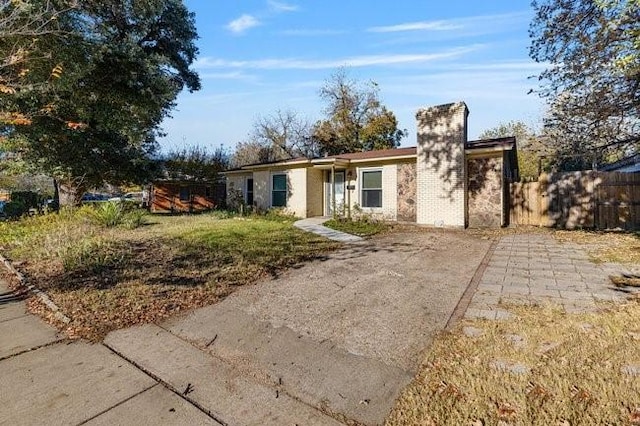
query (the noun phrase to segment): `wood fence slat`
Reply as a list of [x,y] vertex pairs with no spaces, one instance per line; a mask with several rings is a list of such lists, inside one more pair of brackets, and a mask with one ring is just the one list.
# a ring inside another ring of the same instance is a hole
[[556,227],[571,229],[578,228],[617,229],[633,230],[640,229],[640,174],[609,172],[585,171],[581,172],[542,174],[537,182],[513,183],[510,187],[510,223],[516,225]]

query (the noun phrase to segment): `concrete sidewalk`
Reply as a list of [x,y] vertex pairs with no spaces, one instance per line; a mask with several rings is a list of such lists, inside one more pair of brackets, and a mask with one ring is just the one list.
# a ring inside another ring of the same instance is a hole
[[0,279],[0,408],[0,425],[74,425],[87,423],[95,425],[132,424],[161,424],[165,425],[202,424],[218,424],[210,417],[102,345],[64,339],[55,329],[26,311],[24,298],[28,295],[10,291],[6,283]]
[[323,226],[322,224],[331,219],[328,217],[313,217],[315,218],[310,218],[299,220],[294,223],[294,226],[305,231],[313,233],[335,241],[346,243],[355,243],[363,241],[365,240],[361,237],[339,231]]
[[577,244],[569,243],[561,243],[549,235],[531,234],[516,234],[502,237],[491,254],[488,263],[465,315],[468,318],[505,319],[511,316],[509,312],[499,306],[499,302],[522,304],[555,304],[570,313],[596,310],[598,301],[620,302],[624,300],[627,294],[617,289],[610,283],[609,276],[631,273],[621,265],[611,264],[596,264],[590,261],[584,249]]

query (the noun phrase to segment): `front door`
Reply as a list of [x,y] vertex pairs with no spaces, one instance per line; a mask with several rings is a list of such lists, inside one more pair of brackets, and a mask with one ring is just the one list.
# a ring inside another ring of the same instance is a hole
[[345,171],[338,171],[334,172],[334,181],[332,185],[331,172],[330,170],[327,174],[326,190],[325,211],[327,216],[334,216],[334,197],[333,195],[335,187],[335,212],[338,216],[344,214],[345,196]]

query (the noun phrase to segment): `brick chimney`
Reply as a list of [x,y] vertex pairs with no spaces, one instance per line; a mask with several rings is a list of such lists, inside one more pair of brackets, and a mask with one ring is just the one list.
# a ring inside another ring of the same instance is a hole
[[466,164],[464,151],[467,140],[467,123],[468,109],[464,101],[421,109],[416,113],[417,129],[417,223],[439,227],[466,227]]

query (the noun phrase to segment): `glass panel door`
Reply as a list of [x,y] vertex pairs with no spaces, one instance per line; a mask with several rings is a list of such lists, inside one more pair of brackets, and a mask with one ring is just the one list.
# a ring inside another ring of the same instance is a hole
[[327,195],[325,203],[326,208],[325,211],[328,216],[332,216],[334,213],[334,205],[333,190],[335,185],[335,208],[338,215],[344,214],[345,200],[345,171],[335,171],[335,182],[332,186],[331,171],[327,172],[327,181],[326,185],[327,189],[326,194]]

